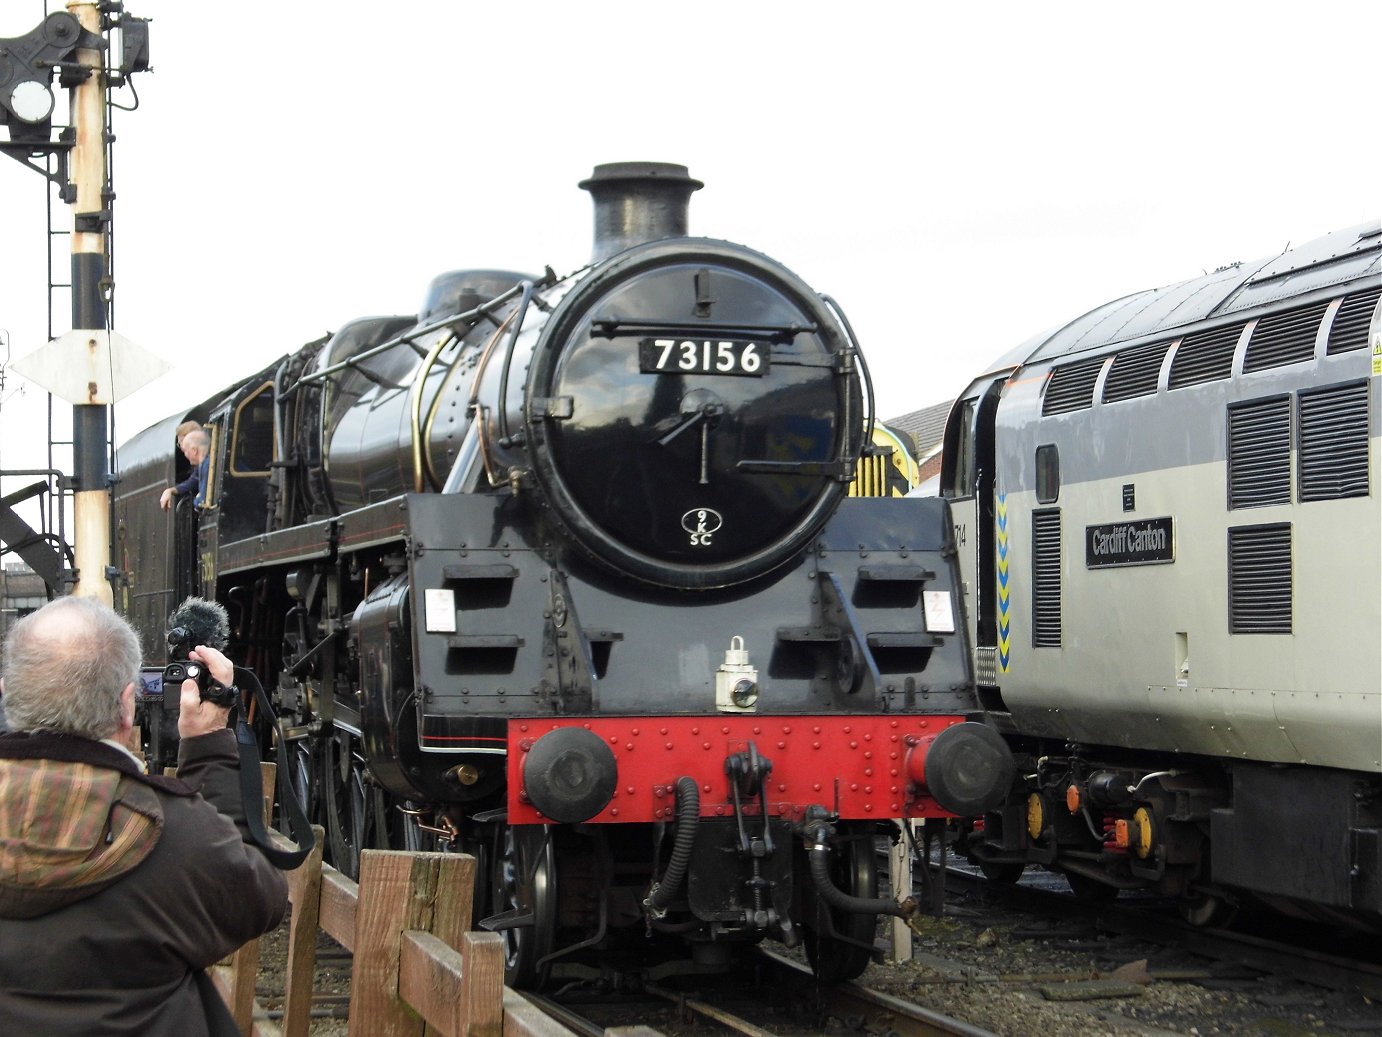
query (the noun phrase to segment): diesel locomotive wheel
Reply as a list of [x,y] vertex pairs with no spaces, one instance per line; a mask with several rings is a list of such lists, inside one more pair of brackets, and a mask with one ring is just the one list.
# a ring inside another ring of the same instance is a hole
[[1119,892],[1118,888],[1083,874],[1075,872],[1065,872],[1065,877],[1072,892],[1077,899],[1087,903],[1097,904],[1109,902],[1117,898]]
[[1184,897],[1178,903],[1178,912],[1183,920],[1191,925],[1199,927],[1221,927],[1227,925],[1233,918],[1237,911],[1237,906],[1222,897],[1209,893],[1203,893]]
[[555,858],[550,829],[544,826],[502,826],[497,834],[493,862],[491,903],[506,944],[505,984],[515,988],[539,990],[547,981],[548,967],[539,964],[553,949],[555,942],[557,896]]
[[[814,909],[805,920],[805,948],[809,962],[821,983],[832,984],[854,979],[863,973],[870,961],[878,916],[837,910],[818,898]],[[841,840],[831,848],[829,871],[836,888],[853,897],[874,899],[878,897],[877,867],[874,858],[872,825],[851,826],[840,824]]]
[[1024,873],[1026,865],[1022,862],[980,861],[979,868],[986,879],[992,882],[1004,884],[1015,884]]

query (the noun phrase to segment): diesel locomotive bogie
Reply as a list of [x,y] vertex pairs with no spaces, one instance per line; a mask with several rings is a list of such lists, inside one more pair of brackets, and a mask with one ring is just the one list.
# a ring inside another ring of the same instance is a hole
[[1226,777],[1215,761],[1182,759],[1175,770],[1148,771],[1131,761],[1082,754],[1079,747],[1064,747],[1066,752],[1036,755],[1018,761],[1025,774],[1002,805],[965,829],[963,843],[967,853],[989,873],[1015,879],[1027,863],[1036,863],[1066,874],[1077,892],[1087,896],[1113,895],[1120,889],[1147,889],[1167,897],[1190,897],[1209,885],[1209,837],[1212,811],[1229,802]]

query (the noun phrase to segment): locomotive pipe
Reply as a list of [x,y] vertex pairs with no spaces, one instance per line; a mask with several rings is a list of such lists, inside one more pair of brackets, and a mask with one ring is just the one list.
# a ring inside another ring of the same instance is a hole
[[[402,344],[411,344],[416,340],[444,328],[467,325],[492,312],[520,293],[523,284],[515,283],[512,287],[473,307],[458,313],[450,313],[408,330],[406,333],[390,336],[387,340],[320,369],[302,374],[293,385],[284,390],[284,395],[296,392],[300,387],[327,380],[343,370],[358,370],[365,361],[389,352]],[[307,345],[322,344],[329,340],[330,335]]]
[[508,416],[509,383],[515,347],[528,309],[532,301],[535,288],[533,281],[525,280],[520,284],[521,296],[518,306],[511,317],[511,327],[509,341],[500,375],[499,402],[497,415],[501,445],[508,445],[511,435]]
[[872,899],[849,895],[835,886],[829,872],[829,848],[826,841],[830,830],[829,825],[819,822],[808,827],[806,831],[808,864],[815,887],[822,900],[830,907],[846,913],[884,915],[907,919],[915,913],[918,905],[910,898],[900,902],[887,898]]
[[[860,369],[860,380],[865,390],[865,411],[866,425],[862,442],[865,447],[873,442],[876,411],[874,389],[868,365],[848,317],[831,295],[822,294],[821,299],[831,310],[840,322],[845,331],[854,357]],[[846,408],[846,427],[850,426],[849,416]],[[854,478],[852,471],[849,478]]]
[[413,490],[418,493],[425,492],[429,465],[424,457],[425,449],[422,415],[423,391],[428,377],[442,351],[456,340],[454,336],[439,336],[426,355],[410,390],[409,412],[411,425],[413,480]]
[[670,861],[661,882],[654,882],[645,905],[654,918],[662,917],[672,899],[679,891],[684,880],[691,856],[696,826],[699,819],[699,786],[695,779],[684,775],[677,781],[677,829]]

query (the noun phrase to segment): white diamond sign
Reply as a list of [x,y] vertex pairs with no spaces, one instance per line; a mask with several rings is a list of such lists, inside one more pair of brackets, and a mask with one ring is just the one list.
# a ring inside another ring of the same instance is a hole
[[111,404],[128,396],[170,370],[169,363],[116,332],[99,329],[73,329],[13,362],[11,369],[72,405],[95,404]]

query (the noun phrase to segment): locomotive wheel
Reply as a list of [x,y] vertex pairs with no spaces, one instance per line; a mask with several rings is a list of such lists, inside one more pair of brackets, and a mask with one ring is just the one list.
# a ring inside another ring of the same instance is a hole
[[539,964],[553,949],[555,942],[557,896],[555,858],[550,828],[543,826],[501,826],[497,834],[493,860],[491,904],[495,912],[518,924],[500,930],[505,938],[505,984],[515,988],[539,990],[547,980],[548,968]]
[[375,800],[364,780],[364,766],[336,739],[328,739],[324,779],[327,792],[324,798],[328,846],[334,867],[354,880],[358,880],[361,851],[369,845],[371,810]]
[[303,806],[305,815],[311,822],[316,823],[321,820],[319,813],[320,807],[319,783],[310,742],[303,740],[295,743],[292,751],[291,768],[289,779],[294,792]]
[[[817,898],[813,916],[806,921],[804,943],[808,959],[820,983],[833,984],[855,979],[863,973],[871,959],[878,915],[838,911]],[[838,827],[842,837],[832,848],[830,856],[830,876],[838,888],[850,896],[872,899],[878,898],[878,879],[874,855],[871,825],[854,826],[842,824]],[[867,945],[861,947],[840,937]]]
[[1112,902],[1118,895],[1119,891],[1117,887],[1105,883],[1080,873],[1072,872],[1065,872],[1065,877],[1072,892],[1077,899],[1087,903],[1094,904]]
[[1006,884],[1015,884],[1024,873],[1026,865],[1021,862],[979,861],[979,867],[985,878],[992,882]]
[[1196,927],[1221,927],[1227,925],[1236,913],[1236,906],[1220,896],[1208,893],[1184,897],[1177,903],[1178,913],[1185,922]]

